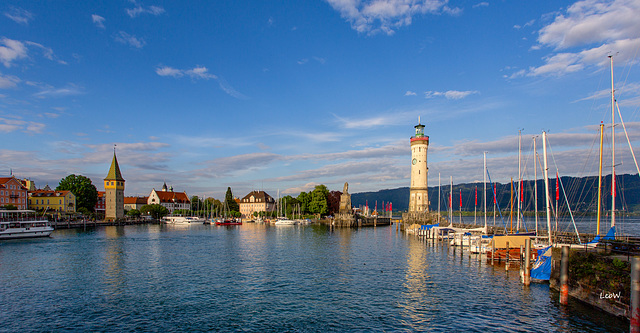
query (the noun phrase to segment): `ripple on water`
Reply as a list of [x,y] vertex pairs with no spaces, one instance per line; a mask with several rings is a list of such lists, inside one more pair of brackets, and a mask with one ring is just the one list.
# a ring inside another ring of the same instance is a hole
[[272,331],[307,332],[330,331],[490,331],[495,332],[532,331],[625,331],[626,325],[588,308],[573,306],[566,312],[561,311],[546,285],[533,285],[527,290],[518,283],[518,273],[465,256],[461,260],[460,253],[396,233],[394,228],[329,230],[321,226],[278,228],[266,225],[246,225],[230,228],[194,225],[182,228],[160,225],[112,227],[81,232],[68,230],[56,231],[51,239],[5,243],[0,248],[0,279],[4,287],[0,289],[0,321],[6,331]]

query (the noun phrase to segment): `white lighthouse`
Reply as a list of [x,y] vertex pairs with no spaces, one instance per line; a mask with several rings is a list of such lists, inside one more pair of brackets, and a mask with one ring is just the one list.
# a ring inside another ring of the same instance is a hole
[[410,198],[408,212],[428,212],[429,208],[428,192],[427,177],[428,179],[427,153],[429,142],[429,137],[424,135],[424,125],[420,124],[420,118],[418,118],[418,125],[415,126],[415,135],[410,139],[411,153],[411,175]]

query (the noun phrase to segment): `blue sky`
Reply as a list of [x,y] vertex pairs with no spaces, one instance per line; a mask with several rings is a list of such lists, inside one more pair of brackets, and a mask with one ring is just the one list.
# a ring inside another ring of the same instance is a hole
[[[128,195],[144,195],[166,183],[191,195],[222,197],[228,185],[240,198],[253,189],[296,195],[321,183],[336,191],[349,181],[351,193],[409,186],[410,155],[409,143],[419,116],[429,137],[429,184],[448,183],[482,181],[483,151],[487,151],[487,165],[494,181],[504,182],[518,177],[518,130],[522,131],[524,178],[533,178],[532,137],[549,132],[553,169],[564,175],[583,176],[595,172],[594,143],[600,121],[611,122],[609,54],[614,54],[616,94],[633,146],[640,141],[638,55],[640,41],[640,1],[431,1],[409,0],[250,1],[111,1],[55,2],[7,0],[0,6],[0,173],[35,180],[37,186],[54,185],[71,173],[89,176],[100,191],[109,167],[115,144]],[[625,137],[619,136],[618,173],[635,173]]]

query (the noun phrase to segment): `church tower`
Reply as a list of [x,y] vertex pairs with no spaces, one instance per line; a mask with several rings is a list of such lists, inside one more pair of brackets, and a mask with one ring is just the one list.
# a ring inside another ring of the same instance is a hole
[[122,177],[116,157],[115,148],[114,149],[114,154],[110,169],[104,181],[105,195],[105,220],[109,221],[113,221],[124,217],[124,197],[125,181]]
[[418,125],[415,126],[415,136],[411,137],[410,141],[411,151],[411,183],[410,190],[409,213],[414,212],[427,212],[429,208],[428,191],[427,178],[428,178],[427,155],[427,151],[429,143],[429,137],[424,135],[424,125],[420,124],[420,118],[418,118]]

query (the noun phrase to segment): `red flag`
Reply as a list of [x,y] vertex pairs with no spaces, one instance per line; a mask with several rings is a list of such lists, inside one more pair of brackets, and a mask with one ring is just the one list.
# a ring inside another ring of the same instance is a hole
[[460,209],[462,206],[462,199],[461,188],[459,193],[460,200],[460,204],[459,202],[460,205]]
[[556,183],[556,201],[559,201],[559,180],[558,173],[556,173],[557,178]]
[[616,187],[615,174],[612,174],[612,195],[615,199],[616,195]]
[[477,206],[477,187],[475,187],[475,206]]
[[521,178],[520,183],[520,201],[523,202],[524,202],[523,197],[523,182]]
[[493,202],[495,206],[496,203],[496,184],[494,184],[494,189]]
[[449,207],[452,207],[452,193],[450,193],[448,200],[449,198]]
[[389,202],[389,211],[392,211],[392,204],[393,203]]

